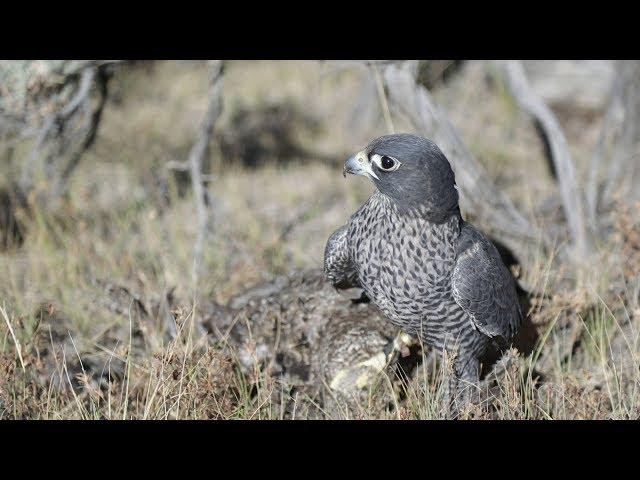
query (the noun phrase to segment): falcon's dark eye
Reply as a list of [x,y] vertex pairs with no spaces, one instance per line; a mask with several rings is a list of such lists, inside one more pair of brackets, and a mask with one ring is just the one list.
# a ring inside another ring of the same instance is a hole
[[381,164],[381,168],[385,170],[389,170],[394,167],[395,163],[395,160],[390,157],[386,156],[382,156],[380,163]]
[[372,154],[370,158],[371,162],[377,166],[380,170],[388,172],[392,172],[396,170],[401,166],[401,162],[394,158],[389,156],[377,154]]

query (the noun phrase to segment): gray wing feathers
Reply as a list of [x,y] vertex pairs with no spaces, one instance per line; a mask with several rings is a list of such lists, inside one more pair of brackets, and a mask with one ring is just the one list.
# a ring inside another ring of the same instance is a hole
[[459,237],[458,256],[452,279],[452,290],[455,300],[467,313],[478,330],[491,338],[501,337],[506,342],[511,340],[522,320],[522,316],[513,277],[502,261],[496,249],[490,241],[466,222]]
[[329,238],[325,247],[324,260],[324,270],[326,278],[337,288],[350,288],[359,286],[357,280],[357,274],[350,257],[348,239],[348,225],[344,225],[334,232]]

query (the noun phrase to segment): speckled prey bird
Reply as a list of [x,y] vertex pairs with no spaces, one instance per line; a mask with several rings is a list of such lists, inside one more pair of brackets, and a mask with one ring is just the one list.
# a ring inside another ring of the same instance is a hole
[[349,222],[330,235],[325,250],[324,268],[327,279],[337,288],[359,286],[388,319],[408,333],[417,335],[428,345],[443,353],[447,352],[453,360],[453,372],[447,387],[457,393],[471,382],[479,381],[479,359],[493,340],[501,346],[511,341],[522,320],[514,279],[502,261],[496,249],[486,236],[462,219],[458,202],[459,198],[454,174],[446,157],[432,141],[410,134],[395,134],[374,139],[364,150],[347,159],[343,173],[367,176],[378,190],[351,216]]

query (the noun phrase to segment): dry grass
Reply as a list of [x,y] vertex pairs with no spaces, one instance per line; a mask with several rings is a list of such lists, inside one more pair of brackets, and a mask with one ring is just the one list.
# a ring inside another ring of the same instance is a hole
[[[418,368],[410,379],[382,375],[364,405],[340,404],[329,410],[296,388],[266,374],[260,361],[249,374],[238,367],[233,352],[199,334],[195,293],[223,302],[244,286],[296,268],[320,267],[325,240],[372,191],[366,182],[343,181],[337,166],[304,157],[286,166],[269,165],[254,171],[215,158],[215,180],[210,184],[215,203],[214,236],[206,247],[203,271],[208,272],[199,285],[192,285],[191,268],[195,227],[192,199],[180,194],[180,184],[162,166],[169,160],[185,159],[205,107],[206,69],[197,63],[174,64],[168,61],[149,71],[143,68],[120,75],[115,86],[123,101],[108,105],[101,136],[74,176],[70,198],[55,217],[37,212],[25,221],[28,233],[23,244],[0,254],[0,418],[253,418],[441,418],[446,415],[439,400],[442,369]],[[532,247],[521,252],[522,280],[539,294],[529,315],[540,337],[530,355],[514,355],[481,401],[460,413],[462,418],[545,419],[570,418],[639,418],[640,245],[640,206],[620,206],[610,239],[598,248],[597,257],[578,277],[555,258]],[[238,62],[229,71],[222,129],[236,106],[291,100],[314,112],[325,126],[317,136],[300,140],[320,153],[347,152],[385,131],[381,112],[374,106],[374,124],[353,123],[343,105],[357,94],[362,74],[326,72],[315,62],[273,64]],[[484,84],[477,89],[463,88],[478,74],[471,71],[437,94],[466,140],[505,190],[526,210],[554,189],[543,168],[542,151],[527,123],[504,96]],[[170,292],[191,306],[168,317],[158,309],[143,320],[134,301],[122,312],[105,304],[105,282],[123,286],[150,302],[161,302]],[[587,150],[592,135],[589,129],[583,138],[572,138],[578,155]],[[165,199],[158,192],[158,181],[166,186]],[[176,328],[174,339],[166,333]]]

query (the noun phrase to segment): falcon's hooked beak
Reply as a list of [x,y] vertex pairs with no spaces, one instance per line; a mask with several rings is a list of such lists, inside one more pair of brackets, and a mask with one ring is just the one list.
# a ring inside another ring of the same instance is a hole
[[343,175],[345,178],[347,173],[372,177],[379,180],[378,176],[374,172],[370,161],[367,156],[364,152],[359,152],[352,156],[345,162],[343,170]]

